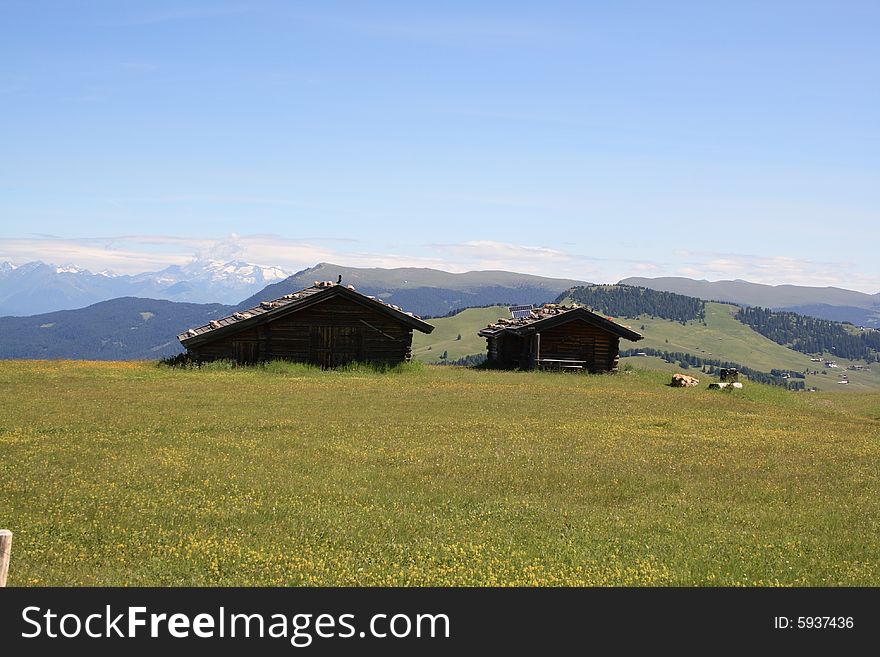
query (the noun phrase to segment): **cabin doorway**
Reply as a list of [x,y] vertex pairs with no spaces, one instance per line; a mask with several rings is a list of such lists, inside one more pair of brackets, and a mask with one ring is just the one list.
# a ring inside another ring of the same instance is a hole
[[363,360],[363,330],[359,327],[329,326],[312,326],[311,331],[311,339],[310,362],[323,368],[332,368],[356,361]]
[[253,364],[258,361],[259,351],[259,346],[258,342],[250,340],[233,340],[233,358],[237,364]]

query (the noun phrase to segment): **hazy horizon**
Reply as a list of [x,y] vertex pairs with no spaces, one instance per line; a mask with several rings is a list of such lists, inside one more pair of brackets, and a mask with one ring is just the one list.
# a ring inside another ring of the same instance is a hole
[[[269,269],[276,268],[285,271],[288,276],[323,265],[334,265],[347,268],[369,269],[426,268],[452,274],[478,273],[485,271],[502,271],[514,274],[527,274],[556,279],[570,279],[597,284],[615,284],[626,279],[639,277],[652,279],[667,278],[679,278],[701,282],[715,283],[722,282],[740,282],[753,284],[778,286],[797,285],[792,283],[780,283],[776,284],[760,283],[740,278],[723,278],[711,279],[674,275],[648,276],[624,276],[614,280],[588,280],[570,276],[554,276],[542,273],[525,272],[514,269],[466,269],[445,268],[442,264],[429,267],[422,265],[372,266],[356,266],[342,260],[336,261],[322,260],[303,266],[288,268],[271,263],[242,261],[234,258],[230,260],[219,258],[205,257],[195,253],[188,261],[174,264],[178,266],[196,265],[202,263],[222,263],[241,262]],[[97,270],[72,262],[57,262],[45,261],[39,258],[21,260],[17,262],[0,258],[0,263],[8,262],[17,267],[33,262],[41,262],[45,264],[62,268],[69,266],[75,266],[95,274],[124,275],[134,275],[152,273],[160,270],[150,269],[140,269],[123,273],[105,269]],[[838,285],[820,286],[806,286],[821,288],[828,287],[861,292],[868,294],[880,294],[880,291],[860,290],[855,288]]]

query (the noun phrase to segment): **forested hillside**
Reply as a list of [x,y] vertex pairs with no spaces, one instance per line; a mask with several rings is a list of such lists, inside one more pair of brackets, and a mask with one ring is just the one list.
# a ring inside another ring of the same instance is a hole
[[27,317],[0,317],[0,359],[66,359],[111,360],[156,359],[182,352],[182,348],[176,336],[187,328],[204,324],[210,320],[229,314],[231,307],[218,304],[193,304],[128,297],[98,303],[83,309],[60,311]]
[[810,354],[832,353],[841,358],[880,361],[880,331],[869,329],[859,330],[847,324],[797,314],[790,312],[775,312],[769,309],[760,307],[740,308],[734,317],[771,340],[800,352]]
[[697,297],[706,300],[718,300],[742,306],[761,306],[780,311],[789,311],[835,321],[848,321],[859,325],[880,327],[880,294],[872,294],[832,287],[814,287],[791,285],[766,285],[740,280],[714,281],[696,280],[680,277],[645,278],[634,277],[621,280],[621,284],[644,287]]
[[618,284],[619,285],[597,285],[572,287],[557,298],[557,303],[567,299],[584,305],[593,310],[615,317],[636,317],[643,315],[682,322],[693,320],[703,320],[705,316],[705,302],[699,299],[674,293]]

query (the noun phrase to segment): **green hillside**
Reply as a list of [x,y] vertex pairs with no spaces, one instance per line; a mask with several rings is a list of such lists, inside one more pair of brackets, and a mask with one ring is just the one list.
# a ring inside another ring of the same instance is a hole
[[698,322],[688,322],[685,326],[680,323],[653,319],[643,316],[624,320],[630,323],[646,337],[634,347],[640,348],[651,347],[673,351],[684,351],[697,355],[718,357],[744,364],[758,370],[767,371],[773,368],[803,370],[810,365],[809,357],[784,347],[757,333],[732,317],[738,307],[724,304],[708,303],[706,310],[706,326]]
[[614,376],[482,371],[467,368],[406,366],[385,375],[360,368],[333,372],[279,363],[257,368],[172,369],[149,363],[0,361],[0,480],[3,492],[0,521],[16,534],[8,580],[11,586],[56,585],[313,586],[336,585],[536,586],[585,585],[880,585],[880,393],[796,394],[756,383],[732,394],[669,387],[667,373],[639,371]]
[[[510,316],[506,306],[494,306],[487,308],[470,308],[450,317],[428,320],[436,329],[429,335],[416,332],[413,339],[413,356],[424,362],[437,363],[442,355],[447,350],[449,360],[455,360],[470,355],[486,353],[486,339],[478,336],[477,332],[488,324],[500,318]],[[457,340],[457,335],[461,335],[461,340]]]
[[[644,340],[634,344],[621,341],[621,348],[653,348],[673,352],[680,351],[706,358],[717,358],[734,362],[765,372],[775,368],[795,371],[814,370],[829,372],[827,374],[809,375],[805,378],[805,384],[823,390],[872,390],[880,388],[880,366],[874,364],[870,372],[845,371],[845,367],[856,362],[827,355],[841,366],[835,369],[824,368],[822,363],[811,362],[810,356],[786,348],[759,334],[734,318],[737,306],[715,303],[706,303],[706,326],[699,322],[687,322],[685,326],[677,322],[643,317],[620,320],[631,325],[645,336]],[[846,386],[837,384],[838,374],[846,373],[850,382]],[[638,366],[644,359],[636,357],[621,360]]]
[[[644,316],[632,318],[616,318],[620,322],[630,326],[646,337],[637,343],[621,340],[621,350],[651,348],[673,352],[685,352],[702,358],[729,361],[767,373],[774,369],[798,371],[818,370],[820,375],[806,375],[805,386],[830,391],[880,390],[880,364],[871,364],[871,371],[846,371],[846,367],[857,362],[826,355],[841,366],[834,369],[823,368],[823,363],[811,362],[810,357],[778,344],[756,332],[733,317],[737,307],[729,304],[707,303],[705,325],[701,321],[678,322]],[[430,335],[419,334],[414,340],[414,356],[425,362],[437,362],[445,349],[451,361],[472,354],[485,353],[485,340],[475,334],[489,322],[508,313],[505,307],[490,308],[469,309],[451,317],[431,320],[437,329]],[[641,368],[674,371],[678,368],[658,358],[632,357],[621,359],[621,363]],[[846,386],[836,383],[844,372],[850,381]],[[463,336],[461,342],[454,339],[459,333]]]

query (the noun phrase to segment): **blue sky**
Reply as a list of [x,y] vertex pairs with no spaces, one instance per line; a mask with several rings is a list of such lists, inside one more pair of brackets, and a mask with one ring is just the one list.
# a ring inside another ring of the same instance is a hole
[[498,268],[608,282],[630,275],[669,275],[842,286],[876,293],[880,288],[880,2],[442,2],[148,2],[0,1],[0,260],[40,259],[132,273],[200,257],[237,258],[296,269],[326,260],[358,266],[426,265],[451,270]]

